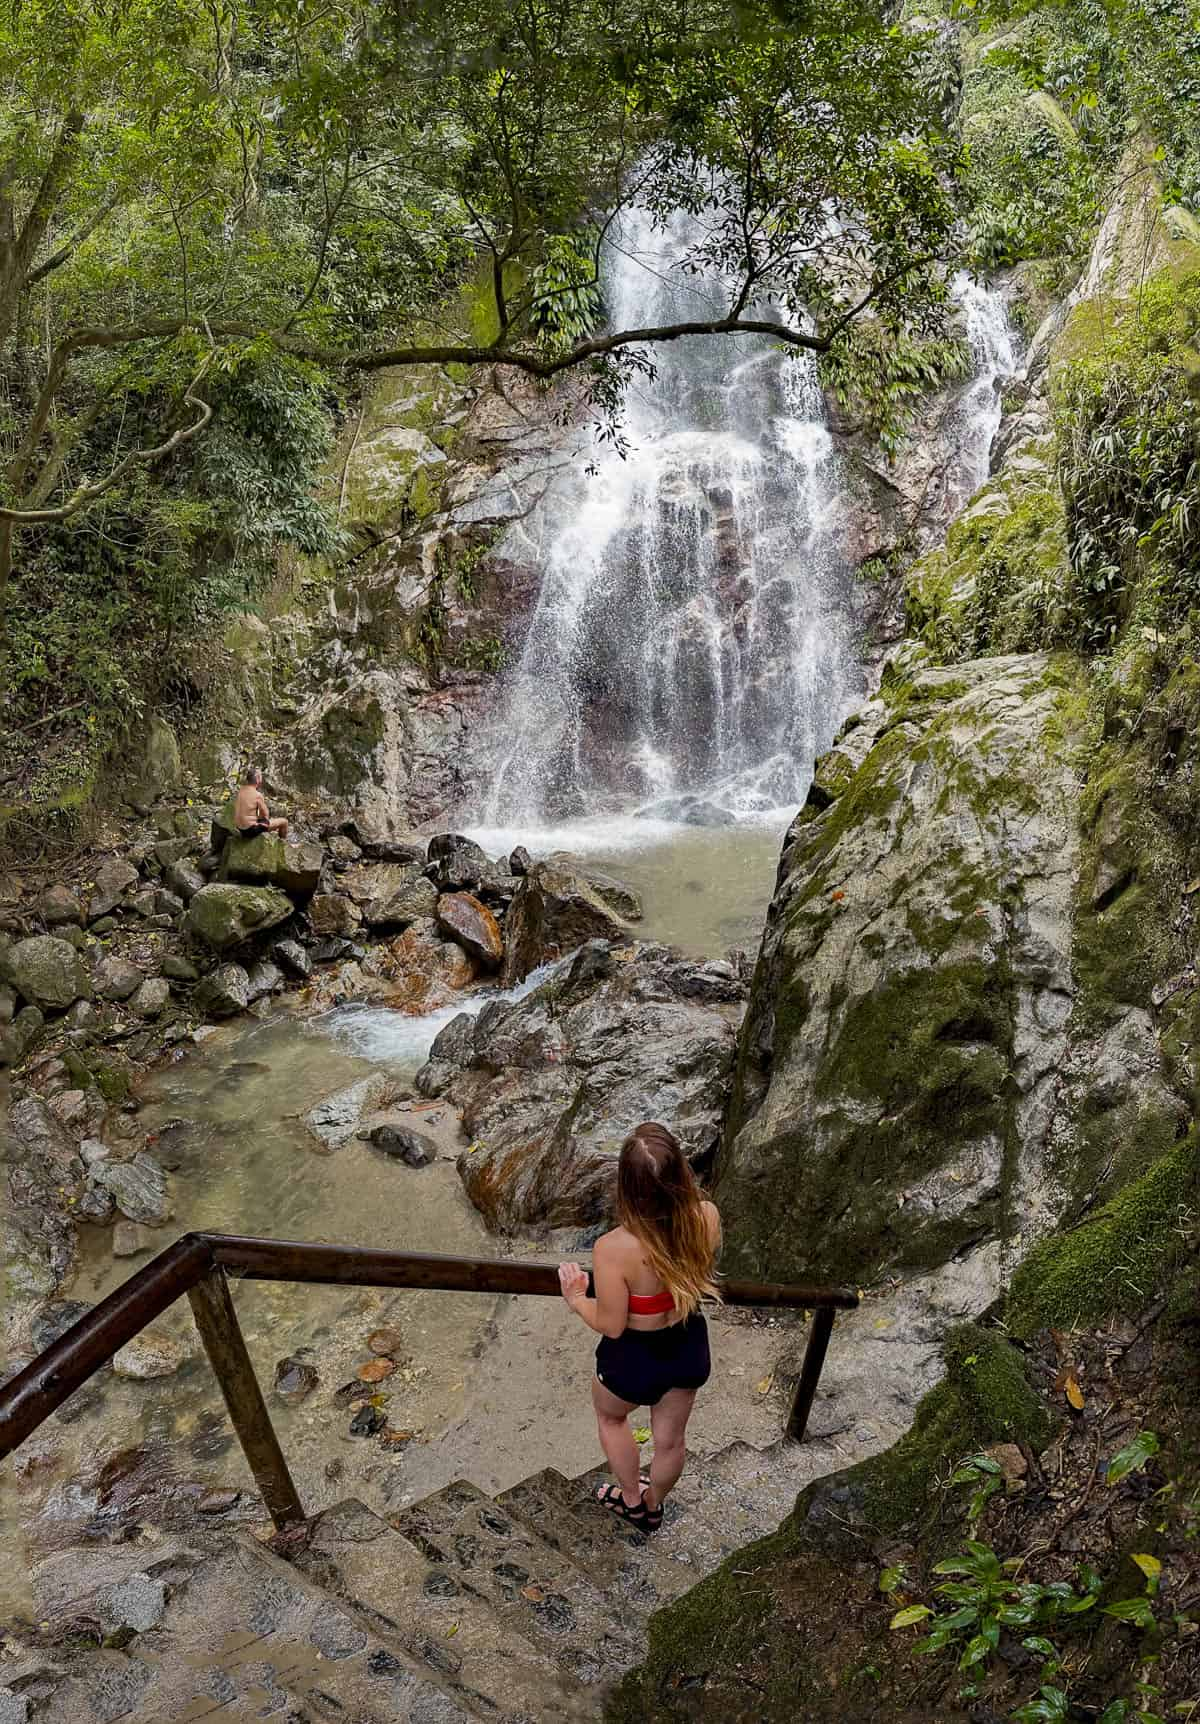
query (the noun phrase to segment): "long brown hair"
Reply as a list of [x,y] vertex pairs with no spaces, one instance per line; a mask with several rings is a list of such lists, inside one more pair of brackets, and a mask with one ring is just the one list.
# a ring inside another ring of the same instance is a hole
[[714,1271],[714,1252],[697,1182],[676,1138],[660,1123],[646,1122],[636,1127],[622,1145],[618,1164],[617,1212],[620,1222],[643,1246],[647,1259],[684,1318],[696,1310],[702,1298],[719,1298]]

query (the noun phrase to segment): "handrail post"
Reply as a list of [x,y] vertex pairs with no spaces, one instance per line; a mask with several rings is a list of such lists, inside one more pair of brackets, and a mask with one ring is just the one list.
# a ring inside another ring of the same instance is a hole
[[786,1436],[797,1443],[803,1439],[825,1358],[836,1315],[834,1307],[822,1306],[815,1310],[800,1377],[795,1392],[786,1430]]
[[305,1515],[275,1432],[236,1315],[225,1272],[218,1264],[188,1291],[189,1302],[210,1363],[219,1384],[234,1428],[263,1500],[277,1531],[303,1521]]

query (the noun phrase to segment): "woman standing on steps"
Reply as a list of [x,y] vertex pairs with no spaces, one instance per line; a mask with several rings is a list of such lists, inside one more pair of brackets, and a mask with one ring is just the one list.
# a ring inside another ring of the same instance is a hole
[[[685,1432],[696,1394],[711,1373],[707,1325],[699,1307],[702,1297],[717,1298],[714,1263],[721,1232],[717,1208],[702,1196],[677,1140],[663,1125],[649,1122],[639,1125],[621,1147],[617,1183],[617,1227],[599,1238],[594,1249],[595,1298],[587,1296],[588,1277],[578,1264],[561,1263],[558,1276],[566,1302],[588,1327],[600,1334],[592,1392],[601,1444],[618,1482],[598,1489],[598,1501],[645,1533],[661,1526],[664,1500],[681,1475],[685,1459]],[[642,1404],[650,1408],[654,1451],[649,1477],[639,1474],[639,1450],[628,1424],[629,1415]]]

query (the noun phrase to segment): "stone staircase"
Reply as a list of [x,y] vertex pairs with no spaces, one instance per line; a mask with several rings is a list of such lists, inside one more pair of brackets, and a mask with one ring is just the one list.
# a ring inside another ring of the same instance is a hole
[[47,1644],[39,1649],[12,1643],[0,1664],[0,1724],[173,1724],[200,1720],[247,1721],[266,1717],[345,1724],[546,1724],[600,1718],[610,1684],[642,1657],[649,1615],[713,1570],[731,1551],[778,1525],[806,1481],[838,1465],[841,1457],[822,1442],[757,1449],[739,1441],[707,1459],[692,1457],[656,1535],[648,1540],[593,1501],[602,1469],[575,1479],[543,1470],[494,1498],[460,1481],[386,1519],[353,1498],[317,1514],[286,1559],[247,1530],[104,1552],[104,1583],[80,1594],[87,1572],[72,1552],[34,1586]]

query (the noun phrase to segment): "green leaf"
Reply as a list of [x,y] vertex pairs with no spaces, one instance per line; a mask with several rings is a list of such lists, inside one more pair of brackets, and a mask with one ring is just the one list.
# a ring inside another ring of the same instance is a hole
[[1115,1484],[1132,1472],[1140,1471],[1152,1457],[1159,1452],[1160,1444],[1156,1433],[1142,1430],[1130,1443],[1111,1458],[1105,1473],[1105,1482],[1109,1485]]
[[1043,1637],[1031,1636],[1024,1639],[1021,1643],[1024,1649],[1039,1654],[1045,1658],[1058,1658],[1058,1653],[1053,1644]]
[[1121,1621],[1125,1621],[1144,1630],[1155,1626],[1155,1618],[1149,1603],[1145,1597],[1128,1598],[1103,1607],[1103,1613]]
[[902,1565],[886,1567],[879,1576],[878,1585],[879,1590],[886,1595],[893,1593],[899,1589],[904,1579],[904,1569]]
[[1099,1718],[1098,1724],[1125,1724],[1129,1711],[1129,1703],[1123,1699],[1116,1699],[1109,1704]]
[[895,1613],[888,1625],[892,1631],[910,1626],[932,1615],[931,1609],[926,1605],[909,1605]]
[[1133,1553],[1131,1559],[1147,1578],[1147,1591],[1151,1593],[1157,1592],[1160,1583],[1162,1566],[1161,1561],[1150,1553]]

